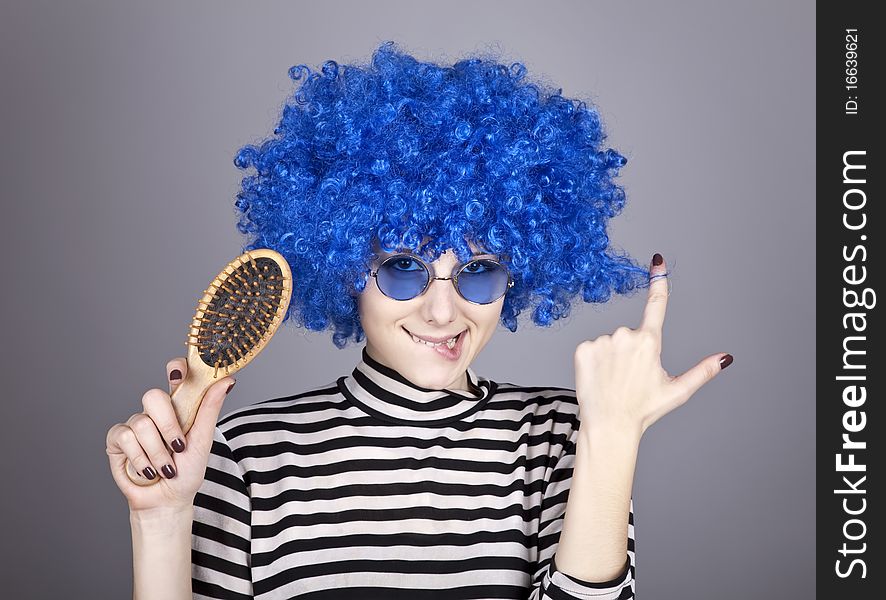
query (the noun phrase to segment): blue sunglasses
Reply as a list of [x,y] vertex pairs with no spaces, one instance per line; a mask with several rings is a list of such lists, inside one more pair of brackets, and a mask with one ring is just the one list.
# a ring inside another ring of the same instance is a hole
[[376,277],[378,288],[386,296],[395,300],[404,301],[413,299],[425,293],[431,280],[452,280],[455,289],[462,298],[471,303],[481,305],[489,304],[498,300],[513,286],[513,281],[507,268],[497,261],[490,259],[476,259],[455,268],[451,277],[431,277],[428,265],[419,258],[411,254],[402,253],[393,255],[384,260],[376,271],[370,271],[370,275]]

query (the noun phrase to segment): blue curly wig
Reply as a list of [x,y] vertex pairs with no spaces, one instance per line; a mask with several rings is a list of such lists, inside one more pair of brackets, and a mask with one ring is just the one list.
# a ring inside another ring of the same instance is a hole
[[565,316],[579,293],[585,302],[607,302],[613,290],[621,295],[648,286],[649,271],[610,247],[606,224],[625,207],[625,191],[612,181],[627,159],[601,143],[606,138],[597,109],[526,79],[526,68],[519,61],[505,67],[493,58],[473,57],[445,66],[419,61],[386,41],[375,50],[370,65],[341,65],[329,59],[318,73],[301,64],[289,69],[291,79],[303,82],[284,106],[272,138],[240,148],[233,162],[240,169],[254,168],[256,173],[244,176],[236,202],[239,231],[249,237],[243,251],[264,247],[279,251],[292,267],[294,287],[286,319],[315,332],[333,328],[333,343],[339,348],[365,339],[357,311],[357,296],[366,286],[375,243],[385,251],[408,250],[432,263],[450,247],[462,263],[473,254],[468,241],[500,258],[513,275],[514,285],[504,298],[500,322],[512,332],[517,330],[517,315],[530,306],[533,323],[544,327]]

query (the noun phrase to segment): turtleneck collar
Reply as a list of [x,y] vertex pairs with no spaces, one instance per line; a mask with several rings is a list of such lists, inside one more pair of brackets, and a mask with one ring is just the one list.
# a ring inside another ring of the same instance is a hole
[[478,376],[469,366],[467,372],[468,387],[476,393],[460,390],[436,390],[419,387],[408,380],[395,370],[371,359],[364,345],[360,361],[350,375],[339,378],[337,382],[340,390],[346,397],[369,414],[385,421],[401,424],[438,425],[457,421],[480,408],[495,392],[497,385],[492,381]]

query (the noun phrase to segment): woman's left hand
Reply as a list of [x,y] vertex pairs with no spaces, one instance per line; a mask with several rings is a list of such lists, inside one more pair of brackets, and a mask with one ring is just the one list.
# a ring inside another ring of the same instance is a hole
[[[574,355],[577,399],[580,406],[581,422],[594,431],[600,428],[635,435],[637,442],[647,428],[670,411],[686,402],[696,391],[732,362],[731,354],[719,353],[710,355],[681,375],[671,376],[662,368],[660,359],[662,332],[668,298],[668,284],[666,275],[654,280],[649,286],[648,297],[641,324],[636,330],[621,326],[610,335],[603,335],[579,344]],[[651,277],[667,274],[665,262],[655,265],[657,254],[653,259]]]

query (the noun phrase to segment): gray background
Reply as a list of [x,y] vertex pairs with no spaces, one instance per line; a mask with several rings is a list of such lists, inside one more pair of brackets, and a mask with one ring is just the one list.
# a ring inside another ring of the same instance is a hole
[[[392,38],[419,58],[451,61],[491,46],[574,95],[599,104],[613,146],[630,157],[622,177],[630,202],[613,224],[612,240],[641,261],[660,251],[674,268],[662,361],[676,375],[712,352],[732,352],[736,363],[648,431],[642,443],[635,486],[638,597],[659,599],[773,597],[806,599],[814,596],[814,4],[810,2],[343,2],[126,2],[106,1],[4,3],[0,17],[2,84],[3,310],[3,435],[4,595],[11,598],[128,597],[131,590],[131,556],[127,504],[110,477],[104,439],[110,426],[141,410],[141,395],[150,387],[165,387],[165,361],[184,352],[183,342],[196,300],[213,275],[239,252],[242,239],[234,227],[233,202],[241,174],[231,163],[237,147],[270,135],[282,104],[295,85],[286,75],[290,65],[368,59],[378,43]],[[571,356],[578,342],[639,322],[646,296],[641,294],[599,306],[577,304],[572,317],[545,330],[522,326],[515,335],[502,327],[473,366],[492,380],[574,387]],[[261,400],[311,389],[348,372],[359,359],[359,346],[337,351],[329,336],[287,327],[244,372],[222,412]]]

